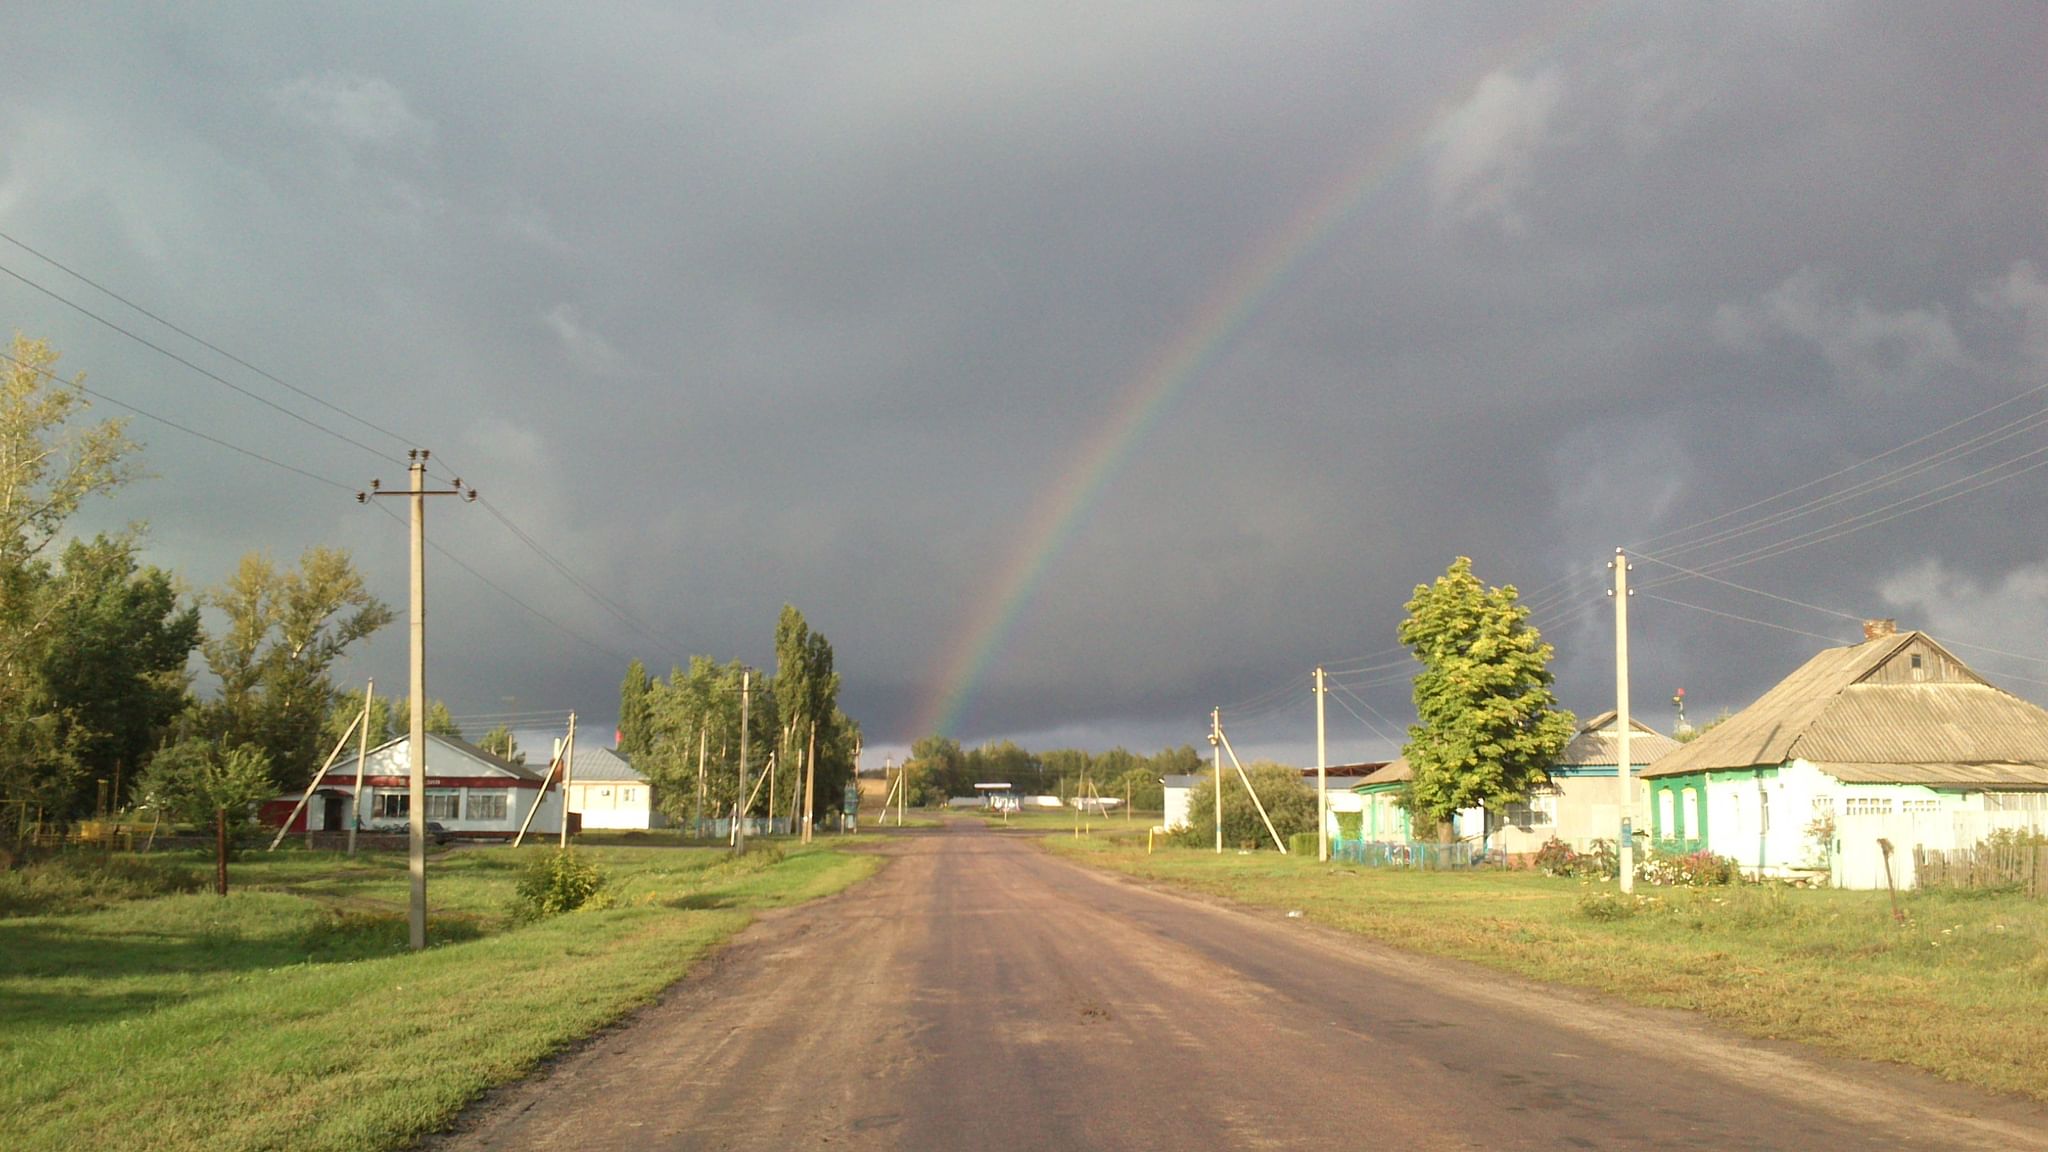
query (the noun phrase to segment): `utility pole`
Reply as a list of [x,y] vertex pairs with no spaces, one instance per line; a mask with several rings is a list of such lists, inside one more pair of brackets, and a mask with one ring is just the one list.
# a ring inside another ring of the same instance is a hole
[[1633,865],[1632,788],[1630,753],[1631,720],[1630,715],[1627,610],[1629,591],[1627,581],[1629,566],[1624,549],[1618,548],[1610,566],[1614,572],[1616,680],[1617,768],[1620,810],[1620,832],[1618,855],[1620,892],[1633,892]]
[[568,846],[571,786],[573,778],[573,759],[576,730],[576,713],[571,711],[568,718],[568,733],[562,756],[562,805],[559,844],[559,850],[566,851]]
[[1212,709],[1212,727],[1209,738],[1212,748],[1215,819],[1215,852],[1220,855],[1223,850],[1223,794],[1221,761],[1220,708]]
[[1327,862],[1329,857],[1327,773],[1325,703],[1327,690],[1325,669],[1319,665],[1314,672],[1314,692],[1316,699],[1318,777],[1318,861]]
[[363,714],[347,838],[347,855],[355,856],[357,831],[360,823],[360,804],[367,753],[368,725],[371,716],[374,697],[374,678],[366,682]]
[[706,772],[707,730],[706,725],[700,722],[700,736],[697,781],[697,790],[694,831],[697,838],[704,838],[704,809],[706,798]]
[[736,810],[734,847],[735,855],[743,856],[746,850],[745,817],[749,790],[747,786],[751,682],[751,670],[744,670],[742,689],[742,724],[740,737],[739,782],[740,807]]
[[358,503],[366,503],[371,496],[406,495],[410,503],[410,727],[408,743],[409,777],[409,856],[410,886],[409,930],[410,946],[415,951],[426,947],[425,802],[426,722],[425,653],[425,497],[430,496],[460,496],[472,503],[478,498],[475,488],[464,489],[459,476],[448,490],[427,490],[424,486],[429,451],[425,449],[408,450],[410,488],[403,493],[382,491],[380,480],[372,479],[370,492],[357,492]]
[[801,842],[807,844],[812,843],[812,832],[815,804],[815,784],[816,726],[814,719],[809,724],[809,743],[805,763],[805,775],[804,779],[805,801],[803,808],[804,827]]

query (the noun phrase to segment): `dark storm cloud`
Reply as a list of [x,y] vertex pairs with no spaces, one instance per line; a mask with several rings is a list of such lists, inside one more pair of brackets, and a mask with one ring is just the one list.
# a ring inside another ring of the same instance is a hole
[[[1165,412],[1055,562],[975,697],[968,739],[1008,732],[1139,745],[1197,735],[1206,710],[1389,646],[1407,592],[1465,552],[1482,575],[1541,595],[1568,705],[1597,711],[1609,689],[1606,555],[1823,475],[2048,380],[2044,31],[2028,7],[1418,5],[1361,12],[1159,4],[1070,10],[996,5],[626,8],[579,20],[508,8],[134,9],[20,18],[0,126],[0,224],[285,377],[426,443],[634,618],[632,625],[586,598],[479,509],[436,508],[435,538],[572,632],[539,621],[445,563],[436,568],[435,690],[468,712],[564,706],[607,717],[626,653],[661,667],[699,651],[766,661],[775,610],[793,600],[838,647],[848,703],[878,744],[901,742],[943,656],[995,587],[1039,496],[1067,474],[1130,380],[1185,331],[1209,292],[1361,157],[1408,157]],[[1725,574],[1780,594],[2022,652],[2048,614],[2035,473],[1915,515]],[[338,493],[143,425],[156,478],[102,509],[100,523],[148,518],[157,557],[203,583],[245,549],[347,544],[393,601],[403,598],[403,537]],[[230,395],[11,282],[0,286],[12,327],[49,337],[105,388],[351,486],[398,469]],[[1636,605],[1639,696],[1685,685],[1700,708],[1739,707],[1821,641],[1644,599]],[[1855,635],[1847,621],[1695,580],[1658,594],[1831,637]],[[1274,752],[1306,745],[1302,703],[1244,722]],[[1405,686],[1384,682],[1349,705],[1384,730],[1405,719]],[[391,632],[355,663],[395,684],[403,637]],[[1345,756],[1387,750],[1360,720],[1332,713]],[[1736,554],[1767,534],[1679,555],[1690,567]],[[1994,672],[2048,677],[2031,662],[1970,651]],[[306,411],[383,449],[396,443],[310,407]],[[0,261],[56,285],[62,278],[10,250]]]

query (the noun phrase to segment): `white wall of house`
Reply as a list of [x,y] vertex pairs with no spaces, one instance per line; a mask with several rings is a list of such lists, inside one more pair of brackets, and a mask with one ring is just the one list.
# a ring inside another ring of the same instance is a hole
[[[444,788],[430,785],[427,789],[427,820],[442,824],[450,833],[516,833],[533,803],[538,790],[531,787],[472,787]],[[363,828],[403,825],[409,821],[409,793],[406,787],[376,787],[365,785],[360,813]],[[559,834],[562,808],[560,789],[548,789],[529,829],[529,834]]]
[[572,780],[570,787],[570,810],[581,815],[581,827],[585,829],[621,829],[642,830],[665,827],[666,819],[654,806],[652,786],[644,782],[609,780],[578,782]]

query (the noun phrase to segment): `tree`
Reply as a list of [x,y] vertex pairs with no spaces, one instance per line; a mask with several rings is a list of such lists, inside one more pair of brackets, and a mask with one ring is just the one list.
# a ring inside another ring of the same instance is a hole
[[651,738],[650,726],[652,721],[649,698],[653,683],[641,661],[636,659],[631,661],[621,687],[618,751],[629,759],[645,751]]
[[520,750],[512,733],[508,726],[500,725],[484,735],[479,742],[479,747],[512,763],[523,765],[528,760],[524,751]]
[[315,546],[302,554],[297,570],[280,570],[259,552],[248,553],[225,583],[207,593],[208,602],[227,616],[224,629],[200,646],[207,665],[220,681],[219,696],[196,715],[197,732],[229,746],[249,743],[262,751],[285,788],[299,788],[310,778],[325,750],[318,745],[337,694],[328,673],[349,646],[375,632],[395,617],[391,609],[371,594],[344,551]]
[[[721,666],[707,656],[696,656],[687,670],[673,667],[667,681],[653,680],[648,693],[649,722],[647,747],[633,763],[654,784],[664,812],[678,822],[697,818],[699,748],[704,749],[705,819],[729,815],[741,798],[742,777],[749,787],[760,776],[775,742],[769,734],[779,732],[773,693],[764,690],[762,677],[737,660]],[[751,674],[753,691],[747,719],[752,733],[744,774],[740,762],[743,679]],[[765,809],[765,798],[750,791],[755,811]]]
[[[428,698],[424,731],[431,735],[439,735],[458,740],[465,739],[464,732],[454,719],[447,705],[439,699]],[[406,697],[398,697],[392,709],[392,733],[387,739],[410,736],[410,700]]]
[[119,809],[123,791],[165,736],[173,719],[189,706],[187,662],[200,637],[198,608],[181,605],[169,572],[137,565],[135,538],[99,536],[90,541],[72,541],[65,550],[60,571],[50,585],[55,594],[50,635],[61,640],[46,647],[39,670],[53,709],[89,786],[74,792],[73,811],[95,801],[94,777],[114,785],[111,803]]
[[[1296,769],[1260,760],[1246,767],[1246,774],[1283,842],[1297,833],[1316,830],[1316,798]],[[1226,764],[1224,775],[1223,829],[1225,846],[1236,848],[1270,848],[1273,842],[1235,769]],[[1212,845],[1216,812],[1214,787],[1201,787],[1190,792],[1189,824],[1175,835],[1179,843],[1195,846]]]
[[177,821],[200,825],[213,824],[216,829],[218,892],[227,895],[226,868],[229,834],[250,824],[254,807],[276,791],[268,760],[261,749],[251,744],[231,744],[189,738],[156,754],[138,789],[145,801]]
[[1459,556],[1433,585],[1417,585],[1398,635],[1423,667],[1414,678],[1413,696],[1418,719],[1403,750],[1414,772],[1408,803],[1417,823],[1435,822],[1441,841],[1450,841],[1454,814],[1462,809],[1526,800],[1532,789],[1548,782],[1548,768],[1575,731],[1574,717],[1556,707],[1549,664],[1554,651],[1531,625],[1514,586],[1489,588],[1473,575],[1469,558]]
[[76,612],[75,597],[84,587],[54,575],[43,554],[85,502],[115,490],[137,474],[133,458],[138,446],[126,437],[124,421],[80,422],[89,405],[79,377],[67,383],[51,371],[59,356],[45,343],[17,335],[0,370],[0,799],[63,808],[95,751],[92,730],[70,718],[48,678],[52,659],[65,644],[57,629]]
[[[810,629],[802,613],[792,605],[783,606],[776,629],[777,670],[772,687],[778,718],[787,727],[788,749],[781,761],[792,769],[780,783],[787,796],[787,805],[778,800],[777,810],[795,813],[799,786],[808,774],[818,792],[813,814],[820,817],[843,806],[844,786],[853,779],[853,745],[844,738],[847,721],[836,704],[841,680],[834,667],[834,653],[825,636]],[[810,752],[814,725],[818,759],[813,772],[796,772]]]

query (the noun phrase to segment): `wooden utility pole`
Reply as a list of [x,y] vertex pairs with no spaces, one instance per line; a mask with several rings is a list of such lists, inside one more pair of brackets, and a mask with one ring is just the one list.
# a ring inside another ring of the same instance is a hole
[[366,682],[362,726],[359,735],[359,745],[347,838],[347,855],[355,855],[357,831],[360,823],[361,795],[367,755],[368,725],[374,698],[374,678]]
[[410,488],[403,492],[383,492],[380,481],[373,479],[370,492],[357,492],[358,501],[365,504],[371,496],[407,495],[411,506],[410,527],[410,729],[408,743],[409,777],[409,865],[411,884],[409,916],[410,947],[416,951],[426,947],[425,794],[426,743],[425,630],[425,540],[424,509],[426,496],[460,496],[472,503],[478,498],[475,489],[464,489],[458,477],[449,490],[427,490],[424,486],[429,450],[415,449],[408,451]]
[[1630,755],[1631,720],[1630,716],[1627,618],[1628,585],[1627,578],[1629,567],[1624,550],[1617,547],[1615,558],[1610,565],[1615,574],[1615,586],[1612,594],[1615,600],[1616,670],[1617,776],[1619,786],[1620,832],[1618,848],[1619,882],[1621,893],[1633,893],[1633,870],[1632,785]]
[[1220,855],[1223,850],[1223,794],[1221,764],[1221,742],[1220,709],[1212,709],[1212,727],[1209,738],[1212,748],[1215,818],[1215,852]]
[[734,855],[744,855],[746,849],[745,812],[750,803],[748,795],[748,754],[750,715],[751,671],[746,669],[743,673],[742,696],[742,722],[740,738],[739,783],[740,806],[736,811],[734,839]]
[[571,784],[573,779],[573,757],[576,732],[576,714],[572,710],[569,714],[567,740],[562,753],[562,803],[559,843],[559,850],[567,851],[569,837]]
[[1329,857],[1327,771],[1325,704],[1327,690],[1325,669],[1318,665],[1314,674],[1314,694],[1316,699],[1318,780],[1317,789],[1318,861],[1327,862]]

